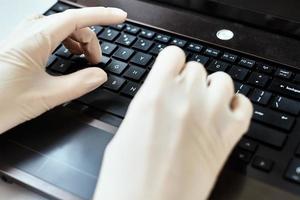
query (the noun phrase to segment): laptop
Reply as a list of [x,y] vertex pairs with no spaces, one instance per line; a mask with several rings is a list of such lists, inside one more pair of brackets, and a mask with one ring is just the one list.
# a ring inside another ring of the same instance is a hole
[[[126,114],[127,107],[147,76],[158,53],[168,45],[176,45],[184,49],[188,59],[202,63],[209,73],[224,71],[233,78],[236,92],[244,94],[253,102],[254,108],[253,119],[248,133],[240,140],[226,164],[212,193],[210,199],[300,199],[300,125],[299,121],[300,105],[300,17],[298,13],[300,2],[291,0],[265,1],[254,0],[250,1],[230,0],[154,0],[150,1],[128,0],[101,0],[85,1],[76,1],[87,6],[113,6],[122,8],[129,12],[129,19],[125,23],[109,26],[95,26],[91,27],[100,40],[104,58],[98,65],[109,74],[107,82],[100,88],[78,99],[60,106],[27,123],[21,125],[0,136],[0,173],[3,180],[20,184],[50,199],[92,199],[105,148],[117,131]],[[53,53],[47,65],[47,72],[56,76],[70,73],[90,65],[83,57],[73,55],[63,46],[59,46]],[[51,15],[72,8],[79,8],[84,6],[66,1],[59,1],[44,14]]]

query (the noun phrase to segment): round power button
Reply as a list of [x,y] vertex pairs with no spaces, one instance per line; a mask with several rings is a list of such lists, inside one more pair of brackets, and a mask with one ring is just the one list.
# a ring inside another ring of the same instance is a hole
[[217,38],[221,40],[229,40],[233,38],[234,37],[234,33],[230,30],[226,29],[221,29],[223,30],[219,30],[216,34]]

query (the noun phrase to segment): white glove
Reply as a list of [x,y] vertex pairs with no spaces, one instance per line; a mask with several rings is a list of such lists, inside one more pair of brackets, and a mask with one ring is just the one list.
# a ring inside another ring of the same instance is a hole
[[45,66],[50,55],[62,41],[67,48],[73,53],[78,54],[84,54],[92,64],[100,63],[101,53],[99,42],[94,32],[87,27],[94,25],[105,25],[121,23],[126,19],[127,14],[120,9],[95,7],[96,8],[88,8],[72,10],[46,17],[41,16],[37,16],[27,20],[18,27],[13,34],[0,45],[0,134],[9,129],[21,123],[36,117],[48,110],[58,105],[81,96],[98,87],[106,81],[107,77],[105,72],[98,68],[88,68],[69,75],[58,77],[49,76],[45,71]]
[[183,51],[176,47],[169,47],[160,53],[152,70],[144,84],[132,102],[126,117],[117,134],[109,145],[106,151],[100,177],[94,199],[117,200],[199,200],[207,198],[214,184],[221,169],[234,146],[248,128],[252,114],[252,106],[249,100],[243,95],[235,94],[232,80],[227,74],[220,72],[207,77],[207,73],[201,64],[194,62],[185,63],[185,57]]

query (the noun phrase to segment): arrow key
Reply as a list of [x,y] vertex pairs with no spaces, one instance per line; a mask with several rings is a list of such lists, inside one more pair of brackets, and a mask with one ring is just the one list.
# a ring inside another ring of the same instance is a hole
[[285,176],[287,179],[296,183],[300,184],[300,160],[298,159],[293,159],[289,165],[287,170]]
[[256,156],[254,159],[254,160],[252,164],[253,167],[267,172],[271,171],[271,170],[273,166],[273,161],[269,159],[264,158],[260,156]]

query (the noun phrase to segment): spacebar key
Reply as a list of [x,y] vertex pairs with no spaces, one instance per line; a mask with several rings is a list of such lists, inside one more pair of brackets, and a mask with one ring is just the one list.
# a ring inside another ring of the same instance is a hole
[[79,101],[87,105],[89,105],[95,108],[100,110],[105,111],[118,116],[124,118],[130,103],[130,99],[124,97],[111,92],[103,89],[98,89],[78,99],[78,101]]
[[252,122],[249,130],[247,134],[245,135],[253,139],[255,139],[266,144],[279,148],[281,148],[283,145],[287,137],[287,135],[280,132],[275,129],[272,129],[263,125],[256,123]]

